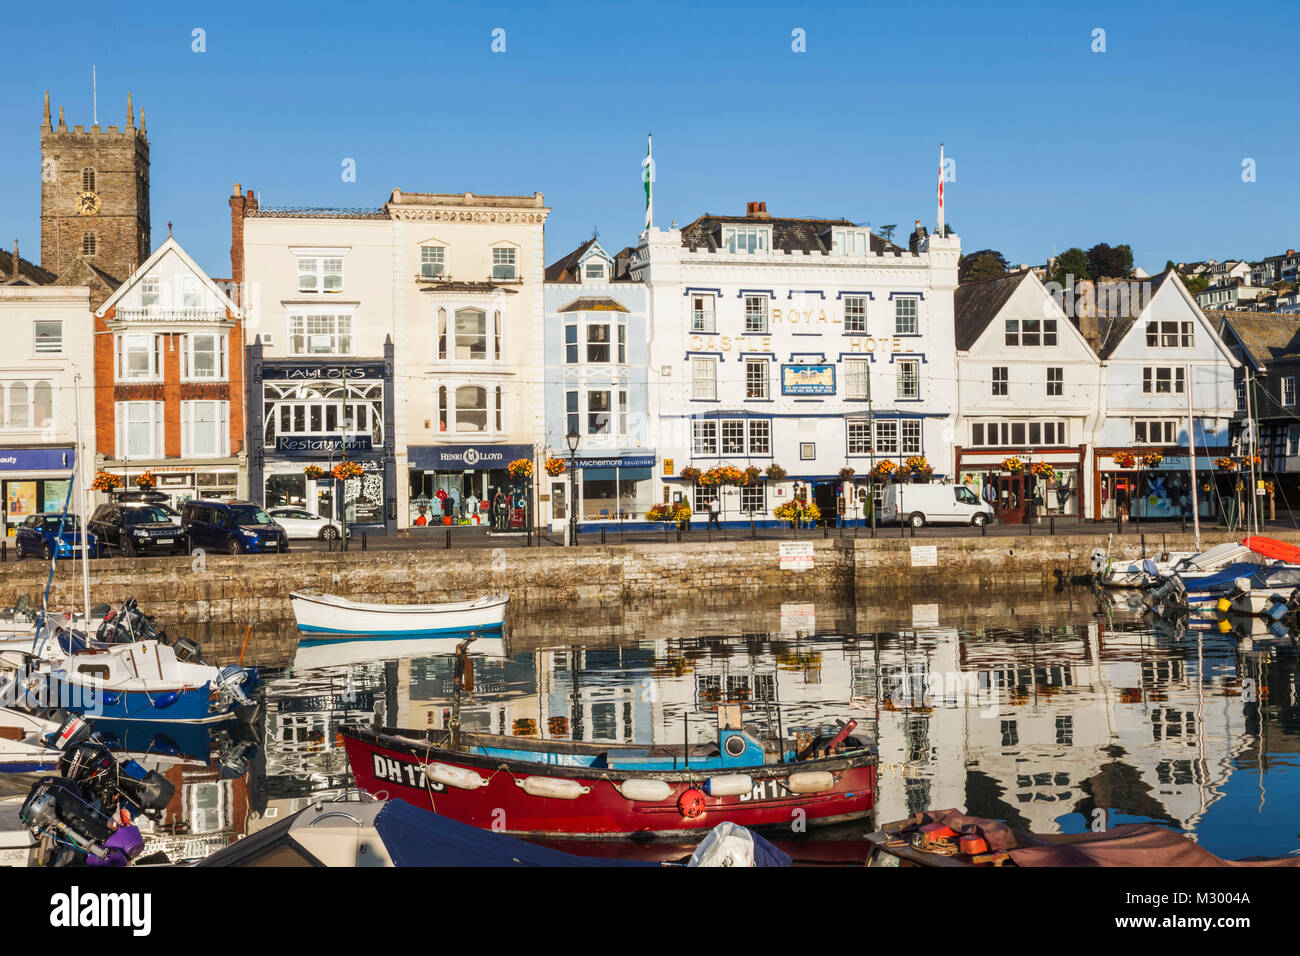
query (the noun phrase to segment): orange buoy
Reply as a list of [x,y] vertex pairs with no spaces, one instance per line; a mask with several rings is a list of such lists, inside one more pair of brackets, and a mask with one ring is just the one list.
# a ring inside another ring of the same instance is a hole
[[689,786],[680,796],[678,802],[678,809],[680,814],[687,819],[695,819],[705,814],[705,794],[700,790]]

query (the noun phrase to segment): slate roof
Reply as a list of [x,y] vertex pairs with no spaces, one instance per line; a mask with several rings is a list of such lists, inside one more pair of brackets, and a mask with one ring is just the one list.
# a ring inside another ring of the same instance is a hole
[[1220,329],[1229,328],[1257,365],[1264,366],[1275,360],[1300,357],[1300,315],[1234,311],[1230,312],[1207,312],[1207,317],[1217,321]]
[[580,278],[578,274],[577,265],[582,256],[597,240],[593,236],[571,252],[546,268],[544,274],[544,281],[549,283],[566,282],[578,282]]
[[[692,250],[717,251],[719,230],[722,225],[771,226],[773,250],[795,253],[830,253],[831,245],[829,230],[833,227],[858,228],[856,224],[848,220],[748,217],[744,216],[724,217],[706,213],[681,229],[682,245]],[[870,236],[870,248],[873,253],[904,253],[902,248],[881,238],[873,232]]]
[[1155,295],[1175,270],[1168,270],[1150,278],[1150,296],[1140,303],[1133,303],[1138,308],[1130,308],[1126,313],[1115,316],[1098,315],[1096,321],[1100,339],[1100,343],[1096,350],[1100,358],[1104,360],[1110,357],[1119,346],[1136,323],[1143,308]]
[[557,310],[561,313],[583,311],[614,311],[627,313],[631,311],[614,299],[607,297],[580,297]]
[[959,285],[954,295],[956,349],[963,351],[969,350],[976,342],[1032,270],[1026,269],[997,277]]
[[[25,280],[24,284],[47,285],[55,281],[56,275],[27,260],[19,255],[19,274]],[[13,253],[0,250],[0,285],[14,281]]]

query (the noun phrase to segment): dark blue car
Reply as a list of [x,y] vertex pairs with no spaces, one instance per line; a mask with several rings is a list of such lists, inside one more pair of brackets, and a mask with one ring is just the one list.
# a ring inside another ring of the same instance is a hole
[[280,552],[288,551],[287,533],[258,505],[250,501],[234,500],[200,500],[187,501],[181,510],[186,549],[192,553],[195,549],[224,552],[230,554]]
[[[81,553],[81,523],[77,515],[69,514],[64,516],[59,513],[41,513],[28,516],[16,530],[16,543],[19,559],[29,555],[36,555],[48,560],[57,552],[60,558],[74,557]],[[91,533],[88,538],[91,556],[98,554],[97,540]]]

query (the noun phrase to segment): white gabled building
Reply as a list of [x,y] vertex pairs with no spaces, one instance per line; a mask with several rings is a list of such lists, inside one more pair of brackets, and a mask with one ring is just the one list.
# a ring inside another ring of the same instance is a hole
[[[1213,479],[1213,459],[1230,453],[1229,425],[1236,410],[1235,370],[1240,364],[1171,269],[1143,284],[1140,299],[1113,315],[1079,319],[1104,364],[1104,384],[1099,397],[1099,424],[1094,438],[1095,470],[1089,513],[1093,518],[1114,518],[1122,505],[1133,515],[1154,518],[1180,516],[1180,496],[1190,492],[1189,418],[1195,421],[1194,445],[1198,487]],[[1154,452],[1163,457],[1159,464],[1141,469],[1115,460],[1116,454],[1139,456]],[[1202,492],[1198,495],[1201,515],[1213,514],[1213,505]]]
[[[1017,524],[1027,519],[1026,505],[1037,502],[1036,515],[1085,515],[1090,497],[1090,443],[1097,419],[1101,366],[1098,356],[1033,271],[1027,270],[959,286],[955,294],[958,420],[954,451],[956,475],[977,495],[993,504],[1001,522]],[[1026,463],[1016,472],[1008,459]],[[1033,475],[1035,467],[1050,474]]]
[[[805,491],[827,516],[835,515],[841,492],[840,470],[851,467],[860,481],[882,456],[900,465],[910,456],[925,456],[937,477],[951,477],[954,400],[953,290],[956,286],[960,238],[928,236],[919,227],[910,253],[847,220],[773,218],[762,203],[751,203],[743,216],[704,215],[680,229],[649,229],[631,255],[629,274],[648,288],[650,443],[658,450],[656,501],[669,501],[682,494],[697,514],[715,493],[680,479],[682,468],[781,466],[789,477],[722,491],[723,518],[772,522],[774,507]],[[858,500],[850,500],[844,514],[861,515]]]

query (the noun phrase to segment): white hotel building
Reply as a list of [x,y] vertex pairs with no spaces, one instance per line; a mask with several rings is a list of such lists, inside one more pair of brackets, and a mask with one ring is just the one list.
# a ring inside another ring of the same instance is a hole
[[[750,203],[744,216],[704,215],[681,229],[649,229],[632,253],[628,275],[648,288],[650,445],[658,447],[657,500],[667,502],[682,494],[698,514],[715,492],[680,480],[681,469],[781,465],[789,477],[722,491],[723,518],[772,521],[772,509],[804,489],[826,516],[837,513],[841,469],[854,468],[862,497],[868,470],[884,456],[900,465],[907,456],[926,455],[936,478],[950,477],[955,371],[953,295],[961,240],[919,234],[911,253],[846,220],[773,218],[762,203]],[[863,513],[852,499],[843,511],[849,517]]]

